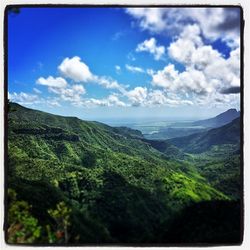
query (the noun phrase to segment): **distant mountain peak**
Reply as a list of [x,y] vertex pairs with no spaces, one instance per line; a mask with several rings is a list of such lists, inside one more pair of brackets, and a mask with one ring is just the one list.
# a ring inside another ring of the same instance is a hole
[[238,113],[238,112],[235,108],[231,108],[226,111],[218,115],[217,116],[230,113]]
[[203,120],[200,120],[193,123],[193,125],[197,126],[212,127],[219,127],[229,123],[233,120],[239,117],[240,115],[240,111],[238,111],[234,108],[231,108],[226,111],[222,113],[221,113],[216,116],[215,117]]

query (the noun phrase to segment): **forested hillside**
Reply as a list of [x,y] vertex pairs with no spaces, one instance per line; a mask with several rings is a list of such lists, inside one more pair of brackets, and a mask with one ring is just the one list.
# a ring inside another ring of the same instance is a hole
[[236,118],[231,122],[221,127],[212,129],[211,130],[186,136],[185,137],[169,139],[168,142],[182,149],[187,152],[194,153],[200,153],[210,149],[213,145],[222,145],[227,144],[236,145],[237,149],[238,150],[239,150],[240,144],[240,118]]
[[[239,119],[223,127],[200,134],[165,142],[146,140],[139,131],[122,127],[116,128],[97,122],[83,121],[75,117],[63,117],[29,109],[10,102],[8,109],[8,160],[5,173],[7,177],[8,191],[6,230],[6,239],[8,243],[41,244],[82,244],[127,243],[131,244],[162,243],[215,243],[222,244],[229,241],[236,244],[240,242],[240,158]],[[225,216],[219,217],[215,210],[225,211]],[[186,217],[195,218],[198,209],[197,219],[185,221]],[[189,232],[195,225],[197,234]],[[186,222],[189,227],[182,227]],[[229,213],[234,213],[233,219]]]

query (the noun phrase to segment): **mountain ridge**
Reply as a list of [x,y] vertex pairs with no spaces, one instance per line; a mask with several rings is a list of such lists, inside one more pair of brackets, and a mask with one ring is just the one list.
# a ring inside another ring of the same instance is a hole
[[71,210],[70,242],[89,243],[105,242],[112,243],[131,243],[162,242],[164,235],[161,229],[168,230],[171,221],[188,205],[205,201],[210,202],[221,200],[228,202],[232,199],[230,195],[215,187],[217,182],[212,185],[194,165],[195,161],[186,161],[181,150],[169,143],[163,143],[145,139],[141,135],[140,131],[122,127],[113,127],[97,122],[83,121],[77,118],[58,116],[30,109],[10,103],[8,115],[8,157],[7,166],[8,188],[16,192],[18,201],[24,201],[31,206],[31,212],[43,229],[42,235],[47,235],[47,225],[51,225],[51,229],[55,230],[57,225],[49,215],[48,211],[56,208],[59,202],[64,202]]
[[196,121],[194,122],[193,123],[194,126],[215,127],[219,127],[225,125],[235,119],[239,117],[240,116],[240,112],[233,108],[231,108],[224,112],[219,114],[216,116],[208,119]]
[[170,143],[171,143],[187,152],[194,153],[200,153],[204,151],[209,150],[210,147],[214,145],[229,144],[235,144],[240,145],[240,117],[238,117],[227,124],[220,127],[210,129],[210,130],[204,132],[198,133],[193,134],[188,136],[177,138],[173,138],[166,141]]

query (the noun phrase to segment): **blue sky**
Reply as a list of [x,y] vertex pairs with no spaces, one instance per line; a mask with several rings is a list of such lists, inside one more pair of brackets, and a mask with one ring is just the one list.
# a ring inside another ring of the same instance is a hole
[[167,118],[172,117],[195,118],[215,115],[229,108],[239,109],[240,103],[240,9],[233,8],[127,8],[21,8],[19,14],[9,13],[8,18],[8,95],[11,100],[28,107],[63,115],[77,116],[83,119],[136,118],[150,117]]

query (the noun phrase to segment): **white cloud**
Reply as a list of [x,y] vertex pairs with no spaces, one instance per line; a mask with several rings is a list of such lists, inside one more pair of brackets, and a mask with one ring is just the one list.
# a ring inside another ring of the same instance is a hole
[[83,86],[78,84],[74,84],[76,85],[72,85],[72,90],[80,94],[84,94],[86,92]]
[[203,34],[207,39],[214,40],[220,38],[226,42],[230,46],[235,47],[239,47],[240,15],[240,8],[216,8],[130,8],[125,11],[132,16],[141,29],[148,30],[153,33],[163,33],[171,35],[177,35],[184,29],[186,25],[195,23],[199,25],[201,29]]
[[89,107],[106,106],[110,107],[111,106],[116,106],[123,107],[128,106],[125,103],[120,100],[119,99],[115,94],[112,94],[107,97],[108,98],[99,99],[91,98],[87,99],[82,102],[82,105]]
[[191,58],[193,54],[197,47],[202,45],[202,41],[200,35],[200,29],[198,25],[194,24],[195,25],[188,25],[180,35],[176,41],[172,42],[168,48],[168,53],[170,57],[181,63],[187,64],[191,62]]
[[[109,77],[105,76],[99,76],[91,73],[91,72],[88,66],[83,62],[82,62],[80,57],[76,56],[72,58],[65,58],[62,63],[58,66],[59,71],[66,77],[69,78],[75,82],[79,82],[94,83],[98,84],[103,87],[109,89],[116,89],[120,91],[120,92],[124,92],[125,87],[121,84]],[[115,69],[120,70],[119,66]]]
[[54,97],[53,99],[50,99],[46,100],[47,105],[53,107],[61,107],[61,105],[58,100],[57,101]]
[[[150,31],[152,33],[164,34],[174,38],[166,50],[170,58],[183,65],[185,68],[178,71],[173,64],[166,65],[161,71],[147,70],[147,72],[152,78],[152,86],[163,89],[163,92],[148,93],[147,102],[151,94],[151,102],[162,103],[182,104],[219,105],[229,105],[235,103],[239,106],[240,98],[238,94],[240,89],[240,8],[132,8],[125,11],[133,17],[134,24],[139,25],[141,29]],[[231,52],[228,58],[212,47],[209,43],[218,39],[224,40],[230,48]],[[171,95],[177,95],[172,99]]]
[[212,103],[219,103],[223,102],[226,103],[232,100],[232,98],[239,100],[239,95],[236,97],[223,97],[227,94],[232,94],[235,96],[239,92],[240,82],[240,68],[234,56],[237,58],[237,53],[235,50],[227,60],[217,53],[219,52],[214,51],[208,46],[204,46],[194,50],[193,54],[189,62],[187,60],[185,69],[182,73],[176,70],[174,65],[170,64],[157,72],[151,71],[149,73],[152,77],[152,82],[153,86],[162,88],[168,93],[174,93],[183,99],[185,95],[190,97],[192,101],[199,105],[209,105]]
[[173,95],[168,95],[165,91],[157,89],[158,90],[149,90],[145,87],[135,87],[134,89],[127,92],[126,95],[129,101],[129,106],[142,106],[146,107],[159,106],[169,106],[174,107],[180,105],[193,105],[193,102],[190,100]]
[[121,67],[119,65],[115,65],[115,70],[117,74],[120,74],[121,72]]
[[71,79],[76,82],[87,82],[92,80],[93,76],[89,69],[89,67],[83,62],[82,62],[80,57],[76,56],[72,58],[65,58],[62,63],[58,66],[58,68],[62,75],[66,77]]
[[240,86],[240,48],[231,51],[229,59],[222,56],[218,51],[213,49],[210,45],[204,45],[202,41],[199,27],[196,24],[186,27],[176,40],[169,45],[168,50],[169,56],[178,62],[183,64],[186,69],[182,72],[178,72],[173,64],[169,64],[162,69],[156,72],[152,71],[148,71],[148,74],[152,76],[152,83],[154,86],[161,87],[168,91],[182,95],[187,94],[193,96],[194,99],[196,95],[206,95],[210,97],[210,102],[214,93],[218,92],[224,94],[236,93]]
[[152,84],[155,86],[161,87],[168,91],[176,93],[184,94],[187,93],[204,94],[210,91],[204,75],[201,71],[196,70],[193,68],[189,68],[185,71],[180,73],[176,70],[174,65],[173,64],[169,64],[162,70],[160,70],[152,74]]
[[33,88],[33,91],[37,94],[41,94],[42,92],[38,89],[37,88]]
[[162,87],[168,89],[175,88],[175,87],[173,83],[178,76],[179,73],[176,69],[175,71],[175,67],[173,64],[169,64],[162,70],[160,70],[156,72],[152,71],[148,71],[148,72],[152,77],[152,84],[156,86]]
[[61,77],[53,78],[55,77],[49,76],[47,79],[43,77],[40,77],[36,82],[37,84],[46,86],[56,88],[65,88],[67,85],[67,83],[65,79]]
[[16,102],[22,105],[38,105],[44,104],[50,106],[56,107],[60,107],[61,106],[58,99],[49,97],[48,98],[44,98],[40,96],[29,93],[19,92],[21,93],[15,93],[17,92],[9,93],[8,91],[8,97],[12,102]]
[[202,71],[199,71],[193,68],[188,68],[187,70],[181,73],[179,73],[177,78],[175,79],[174,84],[174,91],[179,91],[183,93],[183,94],[188,93],[203,95],[209,92],[211,92],[211,90],[209,87],[209,83],[207,82],[205,77]]
[[136,52],[148,52],[153,55],[155,60],[160,60],[163,56],[165,53],[165,47],[163,46],[157,46],[157,44],[156,39],[152,37],[152,38],[149,39],[137,45]]
[[122,93],[126,92],[125,91],[125,86],[122,86],[124,85],[118,83],[117,81],[112,79],[112,78],[104,76],[94,76],[93,79],[96,83],[103,87],[107,89],[115,89],[121,92]]
[[128,8],[126,11],[126,12],[134,17],[134,18],[138,20],[138,23],[140,27],[144,30],[149,30],[153,32],[159,32],[163,31],[166,25],[164,18],[164,9],[160,8]]
[[193,17],[193,18],[200,26],[205,37],[211,40],[215,40],[220,38],[226,42],[232,47],[239,47],[240,18],[240,12],[239,8],[191,8],[188,14]]
[[75,105],[76,105],[82,101],[82,95],[86,92],[83,86],[78,84],[74,84],[76,85],[69,86],[66,88],[54,88],[50,87],[49,90],[52,93],[57,94],[60,98],[60,99],[64,101],[68,101]]
[[19,103],[24,105],[28,105],[40,103],[41,101],[39,97],[39,96],[32,94],[22,92],[18,93],[14,92],[15,93],[8,93],[8,97],[10,100],[10,101]]
[[144,73],[145,72],[142,68],[134,66],[133,66],[126,64],[125,66],[127,70],[132,72],[135,73]]
[[149,100],[148,102],[149,106],[158,105],[165,105],[167,103],[167,99],[163,92],[159,90],[155,90],[153,91],[148,94],[148,98]]
[[146,100],[147,96],[147,88],[145,87],[138,87],[134,88],[134,89],[127,92],[126,95],[128,97],[129,101],[131,101],[133,106],[139,106],[143,105]]
[[[66,101],[76,106],[80,106],[85,105],[86,101],[83,97],[86,91],[83,85],[79,84],[74,84],[77,82],[87,82],[92,84],[94,83],[99,85],[107,89],[112,89],[117,90],[123,94],[126,93],[126,88],[129,86],[124,86],[116,81],[109,77],[95,75],[90,72],[89,68],[86,64],[81,61],[80,57],[75,57],[71,58],[65,58],[58,68],[61,73],[66,77],[70,78],[74,83],[68,84],[64,78],[60,77],[55,78],[51,76],[47,78],[41,77],[35,82],[40,85],[47,86],[49,92],[55,94],[60,101]],[[106,99],[100,100],[99,105],[113,105],[122,106],[126,105],[115,95],[111,95]],[[56,100],[54,100],[46,104],[57,106],[61,104]],[[97,100],[93,98],[92,104],[94,103],[98,104]],[[116,69],[120,71],[120,66],[116,65]],[[35,89],[34,90],[37,94],[39,90]]]
[[[86,92],[84,87],[82,85],[78,84],[69,85],[64,78],[60,77],[55,78],[51,76],[50,76],[46,79],[42,77],[41,77],[37,80],[37,84],[43,85],[48,87],[48,91],[55,94],[59,96],[61,101],[68,101],[74,104],[78,103],[76,102],[81,102],[81,96]],[[56,104],[56,101],[52,103]]]
[[[225,88],[229,90],[233,87],[239,86],[239,78],[233,74],[229,72],[226,61],[225,66],[221,65],[221,66],[215,63],[214,68],[210,69],[210,65],[204,70],[198,70],[193,67],[187,67],[185,71],[179,72],[175,69],[174,65],[168,65],[162,70],[155,72],[151,72],[153,86],[160,87],[169,93],[174,93],[183,98],[185,95],[190,96],[194,99],[198,98],[202,95],[210,97],[208,99],[204,98],[210,103],[213,99],[215,93],[222,93]],[[233,93],[237,93],[235,87],[231,91]],[[211,71],[207,72],[207,68]],[[229,99],[225,99],[226,102]],[[231,92],[226,92],[228,94]]]
[[119,98],[115,95],[113,94],[109,96],[108,99],[109,104],[114,105],[112,106],[116,106],[125,107],[126,105],[125,103],[119,100]]

